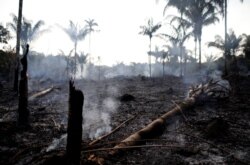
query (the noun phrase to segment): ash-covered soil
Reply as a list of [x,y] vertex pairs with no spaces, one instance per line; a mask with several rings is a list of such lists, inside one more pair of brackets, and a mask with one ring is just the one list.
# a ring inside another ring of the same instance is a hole
[[[139,77],[118,77],[102,81],[80,80],[75,81],[75,86],[83,91],[85,97],[83,111],[83,128],[82,151],[81,160],[82,164],[94,164],[87,159],[93,154],[104,159],[105,164],[129,164],[133,165],[138,164],[158,164],[250,164],[250,82],[249,77],[240,80],[240,93],[236,96],[231,96],[226,100],[221,101],[206,102],[202,105],[198,105],[176,117],[166,121],[166,128],[161,136],[144,140],[140,148],[128,149],[119,154],[112,156],[108,155],[109,149],[115,146],[115,144],[144,127],[153,120],[160,116],[185,99],[187,95],[188,87],[192,84],[184,84],[183,79],[172,76],[168,76],[164,78],[149,78]],[[35,98],[29,100],[30,120],[30,127],[25,129],[17,126],[17,112],[18,98],[17,94],[12,91],[9,83],[1,81],[0,90],[0,164],[45,164],[49,162],[55,162],[63,164],[63,158],[61,157],[65,152],[67,124],[68,104],[68,82],[57,82],[50,80],[29,80],[29,96],[46,89],[53,87],[52,91],[45,95]],[[109,132],[128,119],[131,119],[119,128],[120,129],[105,138],[91,147],[88,144],[96,138]]]

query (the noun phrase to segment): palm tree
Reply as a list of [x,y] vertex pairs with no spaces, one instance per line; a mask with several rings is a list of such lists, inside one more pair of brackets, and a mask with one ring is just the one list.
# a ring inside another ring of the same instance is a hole
[[225,54],[227,54],[227,58],[231,56],[236,54],[237,50],[238,52],[241,45],[242,39],[243,41],[243,36],[241,35],[237,37],[232,29],[227,35],[226,40],[227,38],[226,44],[225,41],[221,36],[217,35],[215,37],[215,41],[211,42],[208,43],[208,47],[214,47],[222,51],[224,51],[225,46],[228,52]]
[[149,74],[151,78],[151,43],[153,35],[154,35],[161,26],[161,24],[159,23],[154,25],[153,20],[154,19],[149,19],[147,23],[147,25],[141,26],[139,27],[143,30],[142,31],[138,33],[144,35],[145,35],[149,37],[150,42],[149,47],[150,50],[148,55],[149,61]]
[[[36,40],[37,39],[45,32],[47,32],[47,30],[41,30],[41,28],[44,24],[45,26],[45,22],[41,20],[37,21],[33,26],[32,23],[32,22],[28,20],[24,17],[23,16],[23,21],[21,26],[20,35],[20,42],[23,52],[25,51],[26,45],[31,43],[31,42]],[[12,18],[13,21],[10,23],[8,23],[8,26],[15,32],[17,32],[17,28],[18,20],[17,16],[13,14],[11,14]]]
[[216,10],[216,6],[208,2],[205,1],[207,0],[193,0],[191,5],[188,10],[186,10],[184,14],[193,24],[192,26],[193,26],[194,37],[198,39],[199,47],[199,68],[201,68],[201,46],[202,30],[204,26],[207,26],[214,23],[219,21],[219,19],[217,16]]
[[[223,40],[227,41],[227,35],[228,37],[227,33],[228,35],[227,30],[227,18],[228,20],[227,15],[228,1],[226,0],[210,0],[210,2],[215,4],[216,5],[220,7],[218,8],[222,11],[220,11],[224,17],[225,21],[225,39]],[[227,61],[226,60],[227,52],[230,52],[227,49],[226,45],[225,44],[224,51],[225,60],[224,67],[225,67],[224,70],[225,73],[223,74],[227,75],[227,69],[226,65]],[[239,0],[242,2],[245,0]]]
[[172,25],[171,26],[172,30],[173,28],[172,34],[169,34],[163,33],[158,36],[163,39],[167,42],[170,42],[172,46],[167,46],[167,47],[169,50],[170,55],[176,56],[178,60],[178,55],[180,58],[180,76],[184,75],[183,74],[183,65],[182,67],[183,59],[183,53],[185,52],[184,43],[189,39],[192,34],[192,32],[188,32],[187,34],[185,27],[182,26],[182,23],[180,26],[176,27]]
[[[219,21],[219,17],[218,19],[216,11],[217,10],[217,6],[213,2],[212,4],[212,0],[209,1],[205,0],[168,0],[168,1],[167,5],[164,10],[165,11],[167,6],[171,6],[175,7],[181,13],[181,17],[174,16],[171,22],[172,22],[177,20],[180,26],[187,28],[191,28],[193,29],[193,33],[195,44],[195,55],[196,57],[197,42],[198,40],[199,44],[199,65],[201,69],[201,42],[202,32],[203,26],[206,26],[216,22],[217,21]],[[216,1],[220,1],[218,0],[213,0]]]
[[66,62],[66,67],[65,69],[66,73],[66,74],[69,78],[70,73],[72,73],[72,70],[75,70],[71,67],[74,67],[72,65],[72,61],[75,61],[73,60],[72,59],[71,55],[74,50],[73,49],[68,52],[70,53],[66,54],[63,50],[60,49],[59,51],[59,55],[64,57],[64,58]]
[[69,26],[67,28],[61,27],[63,30],[69,37],[74,44],[75,61],[75,68],[74,75],[76,74],[77,58],[77,46],[79,41],[85,39],[86,35],[88,34],[88,30],[85,28],[81,28],[77,25],[79,24],[74,24],[73,21],[70,20],[69,22]]
[[81,77],[83,74],[83,65],[86,64],[87,60],[88,54],[86,54],[83,52],[82,51],[78,57],[78,61],[80,65],[81,73]]
[[91,51],[91,36],[92,32],[94,32],[99,31],[94,28],[95,27],[99,26],[98,25],[95,21],[94,19],[87,19],[89,20],[85,20],[86,24],[85,28],[88,30],[89,38],[89,54],[90,58],[89,56],[89,62],[91,62],[91,55],[90,57]]

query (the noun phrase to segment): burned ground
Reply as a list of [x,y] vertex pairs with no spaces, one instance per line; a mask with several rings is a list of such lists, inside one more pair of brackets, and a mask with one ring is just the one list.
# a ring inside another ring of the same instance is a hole
[[[85,96],[83,113],[84,119],[83,129],[82,152],[81,160],[83,164],[93,164],[88,159],[93,154],[104,159],[105,164],[250,164],[250,132],[249,111],[250,93],[249,78],[241,79],[240,92],[237,96],[230,96],[228,99],[215,102],[206,102],[202,105],[198,105],[178,116],[170,120],[166,121],[166,128],[161,136],[141,141],[141,148],[135,148],[123,151],[122,153],[112,156],[108,154],[110,148],[114,147],[117,143],[143,127],[175,106],[186,98],[189,84],[184,84],[181,78],[171,76],[163,78],[155,78],[147,79],[140,77],[119,77],[101,81],[79,80],[75,82],[76,87],[82,90]],[[45,95],[29,100],[30,120],[30,128],[26,129],[20,128],[16,125],[18,99],[17,95],[12,91],[8,83],[1,81],[0,106],[0,164],[42,164],[63,161],[62,155],[65,153],[65,146],[68,106],[68,82],[55,82],[51,80],[42,81],[36,80],[29,80],[29,95],[31,96],[40,91],[53,87],[52,91]],[[89,143],[99,136],[111,131],[123,122],[132,118],[118,130],[104,139],[89,147]],[[98,152],[96,149],[102,149]]]

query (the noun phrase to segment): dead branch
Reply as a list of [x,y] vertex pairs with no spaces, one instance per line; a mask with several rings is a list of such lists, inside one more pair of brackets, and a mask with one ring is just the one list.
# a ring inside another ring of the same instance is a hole
[[119,148],[112,148],[114,147],[108,148],[101,148],[89,150],[82,151],[82,153],[88,153],[92,152],[105,151],[112,150],[110,151],[114,150],[127,149],[145,148],[149,148],[160,147],[166,148],[166,147],[170,148],[168,147],[173,148],[183,148],[183,146],[179,145],[138,145],[134,146],[127,146]]
[[132,116],[132,117],[125,121],[119,125],[109,133],[100,137],[99,137],[95,140],[89,143],[89,146],[91,146],[97,143],[105,138],[119,130],[120,128],[128,122],[135,118],[135,116]]
[[31,96],[30,96],[28,100],[31,101],[35,99],[43,96],[53,91],[54,89],[54,87],[50,87],[50,88],[44,90],[34,94]]

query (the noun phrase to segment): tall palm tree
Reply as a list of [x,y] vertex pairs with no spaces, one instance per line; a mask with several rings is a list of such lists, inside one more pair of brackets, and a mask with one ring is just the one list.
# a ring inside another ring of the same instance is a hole
[[92,32],[94,32],[99,31],[94,28],[98,26],[98,25],[95,21],[94,19],[87,19],[89,20],[85,20],[86,26],[84,27],[88,30],[89,38],[89,62],[91,62],[91,55],[90,57],[91,53],[91,36]]
[[75,62],[75,68],[74,75],[76,74],[77,58],[77,46],[79,41],[85,39],[86,35],[88,34],[88,30],[85,28],[81,28],[77,25],[79,24],[72,23],[74,22],[70,20],[69,22],[69,26],[67,28],[63,27],[61,27],[62,29],[69,37],[74,44]]
[[226,43],[225,41],[220,35],[216,35],[215,37],[215,41],[209,42],[208,43],[208,47],[214,47],[222,51],[224,51],[225,46],[228,52],[227,53],[226,52],[227,56],[231,56],[236,54],[237,50],[238,52],[240,47],[241,47],[241,43],[243,39],[243,36],[241,35],[237,37],[232,29],[227,35],[226,39],[227,39]]
[[216,12],[217,8],[218,7],[206,0],[192,0],[189,5],[183,13],[184,17],[182,18],[174,17],[172,21],[175,20],[176,20],[181,24],[187,28],[192,28],[193,30],[193,35],[196,42],[198,39],[199,47],[199,68],[201,68],[201,47],[202,31],[204,26],[207,26],[214,23],[219,21],[219,19],[217,16],[218,13]]
[[[24,53],[27,44],[29,44],[33,41],[34,41],[40,37],[43,33],[47,31],[47,29],[43,30],[41,30],[41,27],[45,25],[45,22],[41,20],[37,21],[33,26],[32,23],[32,22],[28,20],[24,17],[23,16],[22,23],[20,31],[20,43],[23,51]],[[15,32],[17,32],[17,28],[18,20],[17,16],[13,14],[11,14],[12,18],[12,22],[8,23],[8,26]]]
[[[210,0],[210,2],[215,4],[215,5],[219,6],[220,11],[224,17],[225,21],[224,24],[225,22],[225,31],[224,35],[225,33],[225,39],[224,39],[226,42],[228,34],[227,31],[227,18],[228,20],[227,16],[228,4],[228,0]],[[225,44],[224,51],[225,62],[224,67],[224,74],[227,75],[227,61],[226,57],[228,52],[230,52],[227,49],[227,48]],[[239,0],[242,2],[244,2],[244,0]]]
[[142,31],[138,33],[144,35],[145,35],[149,37],[150,42],[149,47],[150,50],[148,55],[149,61],[149,74],[151,78],[151,46],[152,38],[155,32],[156,34],[157,30],[161,27],[161,24],[159,23],[155,24],[153,23],[153,19],[149,19],[147,23],[147,25],[141,26],[140,25],[141,30]]

